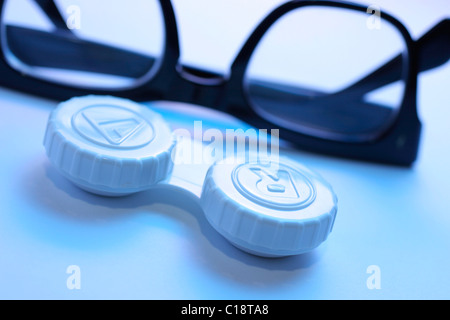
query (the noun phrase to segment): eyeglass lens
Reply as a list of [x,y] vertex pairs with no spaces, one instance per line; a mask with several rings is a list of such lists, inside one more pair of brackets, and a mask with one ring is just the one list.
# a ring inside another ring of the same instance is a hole
[[358,86],[359,81],[405,51],[406,47],[403,37],[395,27],[376,16],[357,11],[338,8],[313,6],[299,8],[291,11],[276,21],[265,34],[252,55],[245,77],[245,84],[247,95],[255,111],[272,122],[299,132],[335,140],[350,141],[366,141],[378,134],[393,120],[402,102],[405,86],[401,76],[402,63],[397,63],[399,77],[393,82],[376,84],[376,78],[370,86]]

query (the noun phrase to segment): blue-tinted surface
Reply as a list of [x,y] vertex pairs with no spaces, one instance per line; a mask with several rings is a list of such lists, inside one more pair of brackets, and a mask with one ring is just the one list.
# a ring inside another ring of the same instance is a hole
[[[450,197],[450,171],[448,167],[450,148],[448,120],[450,116],[449,102],[450,66],[449,64],[420,76],[418,99],[420,115],[425,125],[419,158],[414,168],[406,169],[358,162],[299,152],[297,156],[305,165],[318,172],[332,185],[339,199],[339,209],[334,229],[327,241],[315,251],[301,256],[274,260],[258,258],[241,252],[230,245],[211,228],[192,199],[182,194],[174,196],[161,191],[150,191],[119,199],[97,197],[79,190],[59,175],[47,161],[42,143],[47,117],[57,103],[0,88],[0,195],[0,298],[34,298],[89,299],[93,298],[212,299],[411,299],[450,299],[448,270],[450,266]],[[202,119],[213,127],[230,128],[240,125],[226,117],[213,119],[210,113],[198,113],[197,109],[179,113],[170,109],[163,112],[175,127],[192,125],[192,121]],[[429,13],[427,21],[405,15],[413,9],[404,4],[406,13],[400,16],[415,33],[419,34],[435,22]],[[73,264],[80,267],[81,290],[68,290],[66,269]],[[367,268],[372,265],[379,266],[381,289],[369,289]]]

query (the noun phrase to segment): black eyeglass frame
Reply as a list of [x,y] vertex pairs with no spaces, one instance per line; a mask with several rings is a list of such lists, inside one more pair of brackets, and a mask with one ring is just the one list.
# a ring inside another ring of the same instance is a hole
[[[251,57],[260,40],[275,22],[290,11],[309,6],[334,7],[367,13],[367,7],[359,4],[331,1],[291,1],[283,4],[271,12],[256,28],[244,44],[231,66],[229,75],[225,77],[198,69],[180,65],[179,61],[180,53],[177,25],[174,10],[169,0],[159,0],[164,18],[165,34],[165,46],[158,70],[154,76],[138,86],[119,90],[97,89],[84,89],[40,79],[20,73],[9,65],[2,49],[0,52],[0,85],[32,94],[58,100],[65,100],[72,97],[90,94],[103,95],[113,95],[128,98],[136,101],[169,100],[201,105],[231,114],[257,128],[272,129],[280,129],[280,138],[290,142],[301,149],[341,157],[406,166],[410,166],[416,159],[420,140],[421,126],[417,113],[416,99],[417,87],[417,77],[419,70],[419,52],[418,43],[412,39],[404,25],[391,15],[383,12],[381,18],[395,27],[403,37],[406,47],[403,56],[403,69],[402,79],[405,83],[404,97],[395,120],[389,128],[375,140],[362,143],[354,142],[344,142],[316,137],[277,126],[257,113],[252,106],[244,86],[244,76]],[[54,21],[59,21],[55,14],[53,0],[35,0],[52,15]],[[0,0],[0,26],[3,15],[4,0]],[[0,43],[5,38],[4,34],[0,34]],[[448,30],[448,20],[444,20],[445,24]]]

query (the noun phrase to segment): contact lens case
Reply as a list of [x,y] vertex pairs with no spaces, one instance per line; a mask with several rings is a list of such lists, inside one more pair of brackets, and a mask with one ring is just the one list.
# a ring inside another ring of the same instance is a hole
[[[91,96],[77,97],[61,103],[50,114],[44,139],[44,146],[49,160],[62,175],[84,190],[102,196],[124,196],[153,188],[165,187],[166,192],[171,192],[171,188],[182,188],[193,194],[202,208],[206,218],[215,230],[238,248],[251,254],[266,257],[281,257],[301,254],[312,250],[325,241],[332,230],[337,212],[337,198],[331,186],[320,176],[293,159],[282,155],[275,157],[254,153],[229,155],[212,163],[206,163],[197,167],[199,172],[192,172],[192,167],[181,165],[180,153],[176,152],[180,141],[160,114],[141,104],[126,99],[109,96]],[[200,186],[197,191],[190,190],[190,180],[195,185]]]

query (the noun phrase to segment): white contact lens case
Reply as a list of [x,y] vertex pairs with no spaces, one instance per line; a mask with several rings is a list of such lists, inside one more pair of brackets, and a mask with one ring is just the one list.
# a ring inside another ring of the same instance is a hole
[[[181,158],[184,154],[175,151],[185,139],[177,139],[162,116],[145,106],[126,99],[108,96],[86,96],[74,98],[60,104],[50,115],[44,140],[44,145],[49,159],[59,172],[79,187],[89,192],[104,196],[122,196],[161,186],[168,192],[173,188],[181,188],[192,193],[199,202],[207,219],[215,230],[243,251],[263,257],[279,257],[301,254],[312,250],[325,241],[332,230],[337,210],[337,198],[329,184],[321,177],[293,159],[282,156],[275,158],[253,154],[235,154],[213,162],[188,166]],[[202,142],[187,141],[194,144]]]

